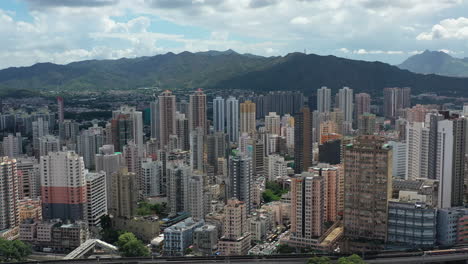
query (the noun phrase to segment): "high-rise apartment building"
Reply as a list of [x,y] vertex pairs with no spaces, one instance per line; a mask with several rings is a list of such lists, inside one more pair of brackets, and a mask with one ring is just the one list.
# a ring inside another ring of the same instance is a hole
[[265,124],[266,132],[272,134],[280,135],[281,133],[281,127],[280,116],[275,113],[277,112],[271,112],[266,116],[265,117]]
[[160,130],[160,120],[159,105],[159,101],[157,97],[156,98],[156,99],[150,103],[150,118],[151,134],[151,138],[158,139],[160,139],[160,134],[159,136]]
[[169,161],[166,168],[167,178],[167,191],[168,203],[170,210],[170,215],[175,216],[179,212],[186,212],[188,209],[188,180],[192,173],[190,166],[178,160]]
[[365,93],[359,93],[355,95],[355,116],[356,120],[360,115],[362,115],[366,113],[371,113],[370,106],[371,98],[369,94]]
[[99,148],[99,153],[95,155],[96,171],[104,171],[106,174],[106,186],[107,190],[106,192],[108,197],[107,201],[108,205],[108,209],[112,207],[112,196],[113,190],[112,190],[114,182],[116,175],[120,170],[124,163],[123,157],[121,152],[114,152],[114,145],[105,145]]
[[147,158],[142,160],[141,167],[141,179],[142,183],[140,185],[143,197],[151,197],[162,196],[164,187],[163,186],[164,182],[162,176],[163,172],[162,171],[162,161],[155,161],[150,158]]
[[121,168],[115,175],[112,184],[111,207],[109,211],[116,217],[130,218],[136,215],[138,196],[138,188],[137,181],[135,173],[128,172],[127,168]]
[[317,244],[318,239],[322,234],[324,230],[325,216],[325,202],[324,198],[325,186],[323,177],[307,172],[303,172],[302,174],[298,175],[291,179],[291,235],[287,243],[294,247],[308,247]]
[[58,137],[50,135],[47,135],[40,138],[39,139],[39,152],[40,156],[44,156],[51,152],[56,152],[60,150],[60,141]]
[[443,120],[438,122],[437,150],[436,165],[436,177],[439,181],[438,208],[449,208],[453,206],[459,206],[463,205],[463,195],[464,173],[465,157],[466,119],[462,118],[457,118],[449,120]]
[[358,116],[358,131],[360,135],[372,135],[375,133],[376,129],[375,130],[376,124],[376,116],[373,114],[368,113],[364,113],[364,114]]
[[223,235],[218,243],[218,248],[221,255],[229,256],[236,255],[246,255],[250,247],[251,240],[251,236],[249,231],[247,215],[247,207],[245,203],[236,199],[229,199],[226,204],[224,208],[224,216],[225,214],[223,229]]
[[185,150],[189,150],[190,148],[190,137],[189,139],[190,133],[189,126],[189,122],[185,115],[181,113],[177,112],[176,113],[176,133],[178,140],[178,149]]
[[64,101],[62,97],[58,96],[57,99],[57,105],[58,119],[59,123],[62,123],[64,120]]
[[39,162],[33,157],[29,157],[25,158],[18,158],[16,166],[17,166],[17,172],[19,184],[19,199],[26,199],[28,198],[35,199],[41,196],[40,172]]
[[112,137],[115,149],[122,152],[124,146],[130,141],[133,140],[138,147],[140,151],[144,151],[143,132],[143,125],[142,112],[136,110],[134,107],[123,106],[118,110],[113,112],[113,117],[111,121]]
[[319,176],[323,178],[323,182],[324,188],[323,187],[324,211],[324,218],[326,222],[335,222],[338,220],[338,216],[340,212],[339,207],[339,201],[343,199],[341,189],[340,182],[342,179],[341,171],[339,166],[333,166],[328,164],[320,163],[312,168],[311,168],[310,172],[315,176]]
[[85,130],[81,131],[80,135],[77,138],[77,151],[79,155],[83,156],[84,163],[86,168],[91,169],[95,169],[95,155],[99,152],[99,148],[105,144],[105,140],[104,129],[96,125]]
[[205,149],[205,132],[202,127],[197,127],[196,129],[191,131],[190,135],[191,165],[193,171],[197,171],[202,172],[206,169],[204,167],[205,163],[204,159]]
[[410,95],[411,97],[411,88],[407,87],[403,88],[396,87],[392,88],[384,88],[384,116],[388,118],[397,119],[399,110],[407,108],[411,106]]
[[235,198],[245,203],[246,209],[248,214],[250,214],[252,207],[252,193],[251,189],[253,185],[253,170],[252,159],[244,155],[239,155],[235,156],[229,156],[229,178],[227,192],[228,190],[228,198]]
[[19,132],[14,135],[12,134],[8,134],[8,136],[4,137],[3,138],[3,155],[12,158],[18,157],[19,155],[23,154],[23,148],[21,132],[20,134]]
[[321,87],[321,88],[317,90],[317,109],[319,113],[330,112],[331,108],[331,89],[330,89],[326,87]]
[[85,171],[83,158],[73,151],[63,151],[59,152],[52,152],[40,158],[41,186],[41,192],[43,211],[43,218],[50,219],[60,218],[66,220],[75,220],[84,219],[84,208],[87,201],[86,188]]
[[251,134],[256,132],[256,105],[252,101],[248,100],[243,103],[240,104],[240,133],[247,133]]
[[5,232],[3,231],[17,229],[19,226],[19,190],[18,192],[19,184],[18,180],[16,160],[8,157],[1,157],[0,160],[0,195],[1,193],[0,200],[0,231]]
[[226,107],[225,106],[225,101],[222,97],[218,96],[213,100],[213,119],[214,131],[217,132],[224,132],[225,130],[226,115],[225,112]]
[[189,104],[189,128],[190,132],[200,127],[205,134],[207,130],[207,107],[206,96],[204,92],[199,88],[194,94],[190,95]]
[[353,94],[353,90],[348,87],[344,87],[338,91],[338,107],[344,114],[344,121],[350,123],[352,123],[353,119],[353,111],[354,107],[353,100],[354,99]]
[[295,125],[294,126],[294,140],[295,144],[294,153],[294,169],[297,175],[308,169],[312,165],[313,155],[313,149],[312,130],[313,121],[312,114],[308,108],[304,106],[301,111],[294,116]]
[[167,90],[159,95],[159,120],[160,122],[159,127],[160,131],[159,133],[160,139],[159,137],[161,147],[168,145],[170,135],[176,134],[176,99],[175,95],[173,95],[171,91]]
[[231,96],[226,100],[226,131],[230,142],[238,142],[239,138],[239,101],[235,98]]
[[425,123],[419,122],[414,122],[412,123],[408,123],[406,127],[407,150],[406,155],[407,164],[406,175],[406,179],[410,180],[414,180],[418,178],[427,178],[429,143],[429,129],[425,125]]
[[107,200],[106,175],[104,171],[93,173],[88,172],[85,176],[86,180],[86,189],[87,199],[84,210],[85,220],[88,222],[89,226],[97,226],[100,224],[101,218],[108,213]]
[[187,183],[187,210],[195,220],[202,220],[205,216],[205,212],[204,208],[207,201],[205,201],[204,196],[204,191],[203,175],[194,175],[189,177]]
[[344,152],[344,217],[343,217],[345,241],[348,247],[344,251],[352,251],[355,246],[363,249],[379,247],[378,241],[385,242],[387,237],[388,201],[391,197],[392,189],[392,151],[390,146],[386,144],[382,137],[365,135],[357,138],[353,144],[346,145]]

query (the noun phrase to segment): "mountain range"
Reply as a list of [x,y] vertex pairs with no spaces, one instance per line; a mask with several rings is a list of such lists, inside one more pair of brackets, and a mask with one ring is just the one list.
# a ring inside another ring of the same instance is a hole
[[257,91],[284,90],[298,90],[310,95],[322,86],[327,86],[335,90],[347,85],[357,92],[366,92],[380,96],[384,87],[407,86],[412,87],[414,94],[426,92],[436,92],[442,95],[468,96],[468,78],[450,77],[428,74],[418,74],[384,63],[353,60],[331,56],[321,56],[313,54],[292,53],[285,56],[265,57],[249,54],[240,54],[230,50],[226,51],[212,51],[195,53],[183,52],[178,54],[170,53],[153,56],[128,59],[124,58],[116,60],[90,60],[61,65],[50,63],[39,63],[29,67],[9,68],[0,71],[0,89],[27,89],[35,91],[56,91],[127,89],[158,86],[163,89],[192,89],[196,88],[215,89],[243,89]]
[[431,51],[427,50],[422,53],[410,57],[397,67],[402,69],[406,69],[416,73],[429,74],[435,74],[447,76],[460,77],[468,77],[468,58],[455,58],[446,53],[442,51]]

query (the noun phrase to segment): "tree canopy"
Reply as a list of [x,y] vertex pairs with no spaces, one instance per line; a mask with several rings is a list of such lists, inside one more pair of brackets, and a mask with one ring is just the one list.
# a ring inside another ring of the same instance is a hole
[[119,248],[119,250],[120,254],[124,257],[140,257],[149,256],[150,254],[149,249],[144,245],[142,241],[138,240],[134,234],[130,232],[127,232],[120,235],[118,240],[116,244]]
[[14,240],[12,241],[0,238],[0,261],[2,262],[21,261],[25,260],[27,256],[31,255],[31,250],[30,246],[19,240]]

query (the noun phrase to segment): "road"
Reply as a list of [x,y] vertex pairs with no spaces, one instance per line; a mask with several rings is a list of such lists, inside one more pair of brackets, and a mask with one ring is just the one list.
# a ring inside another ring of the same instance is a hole
[[[232,263],[255,264],[261,263],[276,264],[290,263],[295,264],[303,264],[307,263],[308,258],[280,258],[278,259],[234,259],[230,260],[228,259],[224,260],[218,259],[190,260],[186,259],[176,260],[128,259],[112,259],[114,260],[106,259],[94,260],[90,259],[78,261],[54,261],[49,263],[57,264],[84,263],[92,263],[97,264],[102,263],[115,264],[119,263],[126,264],[142,264],[146,263],[150,264],[167,264],[171,263],[176,264],[184,264],[188,262],[192,264],[213,263]],[[410,257],[390,258],[370,260],[366,260],[366,263],[371,264],[391,264],[398,263],[405,264],[442,263],[448,261],[456,261],[465,260],[468,264],[468,254],[450,254],[446,255],[441,255],[418,257]]]

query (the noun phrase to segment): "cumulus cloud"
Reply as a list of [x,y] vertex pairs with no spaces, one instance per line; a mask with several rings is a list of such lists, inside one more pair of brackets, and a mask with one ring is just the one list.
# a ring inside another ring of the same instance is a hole
[[119,0],[24,0],[33,6],[36,7],[56,7],[60,6],[73,7],[96,7],[112,5],[118,4]]
[[418,40],[422,40],[445,39],[457,39],[461,40],[464,39],[468,39],[468,18],[460,17],[456,19],[445,19],[441,21],[437,24],[432,27],[431,31],[427,32],[420,33],[417,37]]
[[307,17],[299,16],[298,17],[294,17],[294,18],[290,20],[290,23],[294,25],[305,25],[310,23],[310,21]]

